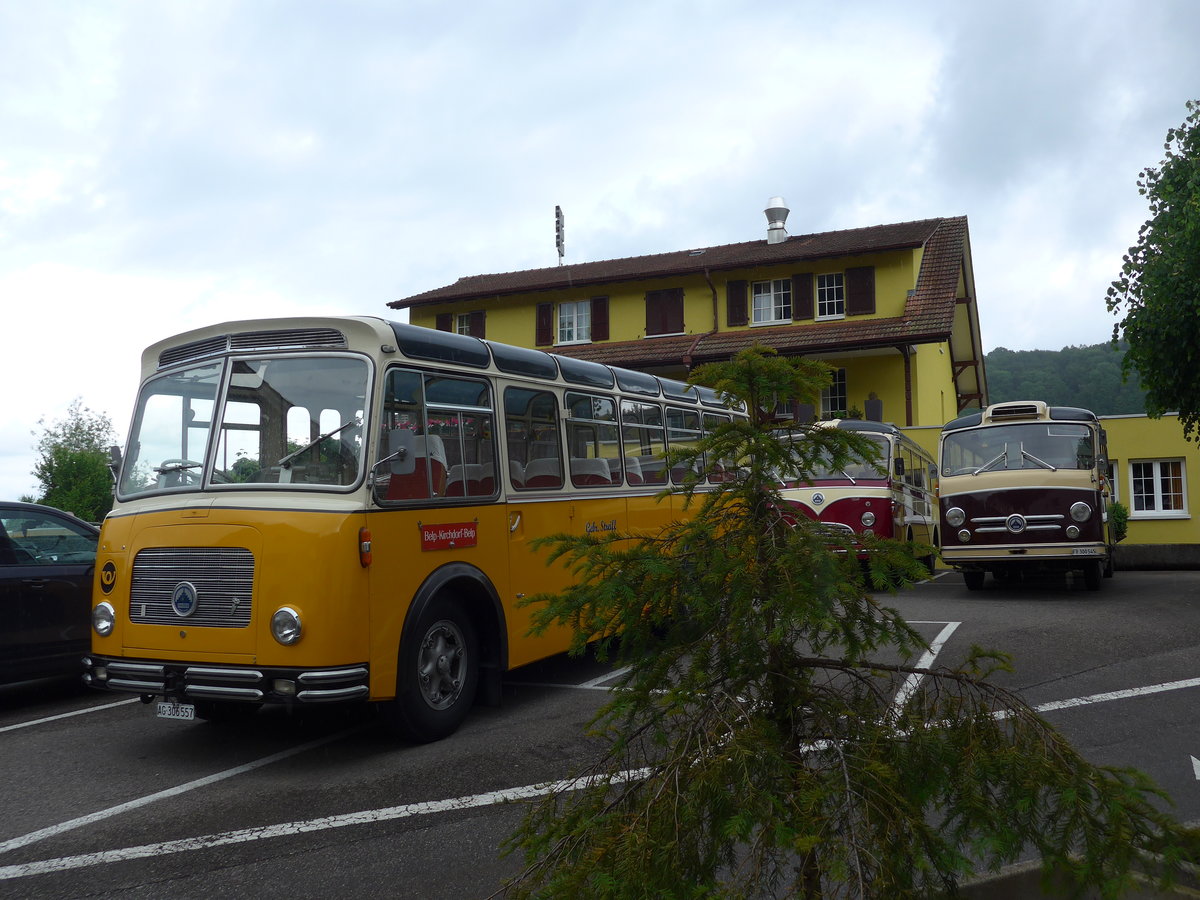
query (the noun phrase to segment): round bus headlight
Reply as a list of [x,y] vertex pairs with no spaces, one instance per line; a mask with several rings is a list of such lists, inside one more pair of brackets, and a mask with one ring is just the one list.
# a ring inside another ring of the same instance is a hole
[[963,525],[966,518],[965,513],[960,507],[953,507],[946,512],[946,520],[952,527],[957,528]]
[[961,542],[965,543],[971,541],[971,535],[970,531],[966,529],[963,529],[958,532],[958,537]]
[[1073,504],[1070,508],[1070,516],[1077,522],[1084,522],[1092,515],[1092,509],[1088,503],[1080,501]]
[[107,601],[102,601],[92,609],[92,626],[99,637],[106,637],[112,633],[115,625],[115,610]]
[[876,517],[874,513],[870,511],[866,511],[862,515],[860,520],[863,526],[870,527],[874,525],[876,521]]
[[1074,525],[1067,526],[1066,533],[1067,537],[1071,539],[1077,539],[1080,534],[1080,530],[1078,526]]
[[283,645],[292,645],[299,641],[302,631],[301,621],[298,612],[289,607],[282,607],[273,614],[271,621],[271,631],[274,638]]

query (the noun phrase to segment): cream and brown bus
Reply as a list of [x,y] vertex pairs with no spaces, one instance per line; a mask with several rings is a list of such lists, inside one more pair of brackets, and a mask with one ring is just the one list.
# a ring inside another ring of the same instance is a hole
[[1109,489],[1105,433],[1096,416],[1086,409],[1050,406],[1041,401],[1016,401],[993,405],[955,419],[943,427],[940,443],[940,477],[941,554],[943,561],[962,572],[968,589],[981,589],[988,572],[1003,583],[1039,571],[1081,571],[1088,589],[1100,589],[1102,578],[1112,574],[1114,543],[1108,517]]

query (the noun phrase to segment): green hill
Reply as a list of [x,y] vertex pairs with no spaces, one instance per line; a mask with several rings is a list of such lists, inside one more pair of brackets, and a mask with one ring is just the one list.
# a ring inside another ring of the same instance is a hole
[[1017,400],[1042,400],[1052,405],[1083,407],[1100,415],[1145,414],[1144,393],[1135,375],[1123,384],[1121,374],[1124,345],[1117,348],[1108,343],[1088,346],[1069,346],[1057,351],[1044,350],[1014,351],[999,347],[984,356],[990,403]]

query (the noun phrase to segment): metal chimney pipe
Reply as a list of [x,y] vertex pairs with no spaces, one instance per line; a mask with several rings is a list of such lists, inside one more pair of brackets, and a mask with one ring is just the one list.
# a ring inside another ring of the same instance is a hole
[[782,197],[773,197],[768,200],[768,205],[764,212],[768,220],[768,231],[767,240],[769,244],[786,242],[788,236],[785,227],[786,220],[790,211]]

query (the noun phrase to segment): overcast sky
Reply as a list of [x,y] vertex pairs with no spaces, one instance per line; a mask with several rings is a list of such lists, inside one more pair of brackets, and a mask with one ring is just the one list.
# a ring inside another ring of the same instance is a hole
[[968,216],[985,349],[1053,349],[1108,340],[1113,324],[1103,297],[1149,211],[1135,184],[1140,170],[1161,161],[1166,130],[1184,122],[1186,100],[1200,97],[1200,3],[1193,0],[1007,0],[1003,2],[736,2],[617,0],[602,2],[319,2],[312,0],[88,2],[0,0],[0,499],[39,492],[31,473],[40,423],[61,419],[73,399],[110,417],[122,441],[129,423],[143,346],[178,331],[235,318],[311,313],[396,315],[385,303],[475,274],[554,266],[553,206],[565,212],[568,261],[581,262],[765,238],[767,199],[784,196],[792,235],[960,214]]

